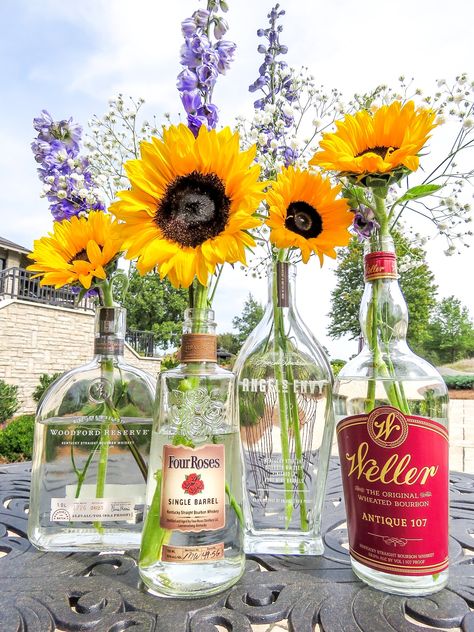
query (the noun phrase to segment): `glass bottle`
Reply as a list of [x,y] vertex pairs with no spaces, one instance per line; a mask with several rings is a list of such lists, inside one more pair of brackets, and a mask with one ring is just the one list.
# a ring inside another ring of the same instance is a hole
[[407,307],[397,279],[396,258],[393,241],[389,236],[374,235],[366,244],[364,263],[366,284],[360,310],[360,320],[365,344],[359,354],[346,364],[338,375],[335,386],[336,425],[343,480],[352,568],[359,577],[374,588],[403,595],[419,595],[433,593],[445,586],[448,579],[448,399],[446,386],[435,368],[412,352],[406,342],[408,319]]
[[28,534],[30,540],[37,548],[47,551],[96,551],[139,548],[142,529],[154,394],[153,381],[146,373],[126,363],[123,357],[126,310],[118,307],[102,307],[97,310],[95,324],[94,358],[89,364],[69,371],[56,380],[45,393],[38,407],[35,428]]
[[207,309],[196,308],[186,310],[179,366],[160,374],[157,392],[156,415],[153,428],[146,506],[146,518],[139,558],[139,573],[145,584],[159,594],[186,598],[214,594],[230,586],[238,580],[244,570],[245,558],[243,550],[241,473],[238,425],[233,415],[234,374],[217,365],[214,311]]
[[321,517],[334,425],[332,401],[332,372],[324,351],[300,318],[295,306],[295,288],[296,266],[285,262],[272,262],[268,270],[269,292],[268,303],[263,317],[242,348],[234,367],[237,378],[236,406],[239,414],[244,466],[245,551],[249,553],[288,554],[322,554],[323,548],[321,533]]

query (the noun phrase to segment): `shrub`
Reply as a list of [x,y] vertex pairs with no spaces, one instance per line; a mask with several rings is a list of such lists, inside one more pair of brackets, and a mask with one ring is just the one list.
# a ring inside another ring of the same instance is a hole
[[443,378],[448,388],[457,390],[474,389],[474,375],[455,375],[453,376],[444,376]]
[[22,415],[13,419],[4,429],[0,431],[0,456],[5,458],[8,461],[18,461],[31,459],[33,446],[34,422],[34,415]]
[[2,380],[0,380],[0,424],[2,424],[14,415],[14,413],[19,409],[18,392],[18,386],[8,384]]
[[52,374],[42,374],[39,379],[39,383],[33,393],[33,398],[36,403],[38,403],[42,397],[45,392],[49,387],[56,379],[63,374],[59,372]]
[[347,362],[341,359],[334,359],[330,361],[330,362],[334,376],[335,377],[336,377],[342,368],[346,363]]

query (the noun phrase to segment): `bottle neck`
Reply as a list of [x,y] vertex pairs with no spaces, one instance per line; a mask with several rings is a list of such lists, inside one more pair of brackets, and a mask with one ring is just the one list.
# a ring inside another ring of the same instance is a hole
[[290,310],[294,309],[296,289],[296,265],[287,262],[272,261],[267,270],[268,280],[268,288],[269,304],[272,308],[281,308],[284,310]]
[[122,357],[124,353],[124,347],[126,324],[126,310],[121,307],[101,307],[96,310],[95,325],[94,351],[95,357],[108,359]]
[[180,352],[180,361],[184,364],[200,363],[204,362],[217,363],[217,347],[216,324],[214,318],[214,311],[210,309],[199,308],[185,310],[182,340]]
[[398,282],[397,262],[393,239],[388,236],[376,235],[367,241],[364,254],[364,269],[365,287],[360,310],[360,324],[365,343],[372,351],[406,343],[406,337],[408,325],[408,312],[406,303]]

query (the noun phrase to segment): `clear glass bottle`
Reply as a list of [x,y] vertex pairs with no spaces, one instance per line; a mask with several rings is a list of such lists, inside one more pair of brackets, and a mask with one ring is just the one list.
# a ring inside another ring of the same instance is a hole
[[334,425],[332,401],[332,372],[324,351],[302,321],[295,306],[295,288],[296,266],[285,262],[274,262],[268,267],[269,301],[263,317],[242,348],[234,367],[237,378],[236,406],[239,414],[244,466],[245,551],[249,553],[288,554],[321,554],[324,549],[321,534],[321,517]]
[[393,240],[388,236],[375,235],[365,244],[365,289],[360,310],[360,320],[365,344],[360,353],[345,365],[337,377],[335,387],[336,426],[343,479],[352,567],[359,577],[374,588],[403,595],[422,595],[438,591],[447,584],[448,526],[448,399],[446,385],[435,368],[412,352],[406,342],[408,319],[407,307],[399,286]]
[[233,414],[234,375],[217,365],[214,313],[211,309],[186,309],[179,367],[160,374],[157,393],[156,417],[153,429],[146,507],[146,518],[139,558],[139,574],[149,588],[164,596],[195,597],[217,593],[235,583],[243,572],[245,561],[243,549],[241,472],[238,424]]
[[126,310],[118,307],[102,307],[97,309],[95,325],[95,356],[90,364],[68,371],[52,384],[39,403],[36,417],[28,530],[29,539],[37,548],[47,551],[100,551],[139,548],[143,518],[154,396],[154,381],[143,371],[127,364],[123,357]]

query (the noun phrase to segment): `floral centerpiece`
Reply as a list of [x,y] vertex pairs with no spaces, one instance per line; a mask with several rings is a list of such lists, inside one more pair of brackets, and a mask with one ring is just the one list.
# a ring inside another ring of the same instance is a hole
[[[292,106],[298,97],[292,74],[280,57],[288,52],[280,40],[281,27],[277,22],[284,13],[277,4],[268,15],[269,27],[256,33],[268,42],[259,46],[258,51],[265,56],[258,78],[250,87],[251,92],[261,91],[262,96],[255,101],[254,135],[259,143],[258,161],[269,179],[266,203],[261,213],[265,228],[260,233],[260,239],[269,245],[269,303],[262,321],[244,345],[235,365],[239,383],[239,407],[247,485],[246,548],[252,552],[285,553],[320,553],[322,549],[318,524],[324,489],[330,436],[333,428],[331,401],[331,372],[323,350],[299,318],[295,305],[294,266],[297,262],[309,263],[311,255],[317,255],[322,265],[325,256],[336,257],[335,247],[347,245],[350,237],[347,229],[352,219],[347,202],[340,194],[342,186],[333,186],[328,178],[308,169],[292,139],[296,113]],[[306,391],[311,383],[312,393]]]
[[[87,160],[78,156],[82,129],[71,121],[54,121],[46,111],[34,123],[39,133],[33,144],[36,159],[40,162],[39,174],[45,184],[44,193],[48,198],[55,222],[49,234],[35,241],[28,268],[40,282],[40,286],[69,287],[79,298],[89,293],[97,303],[93,361],[65,373],[50,387],[39,404],[37,416],[32,484],[32,505],[29,521],[30,539],[40,548],[47,550],[77,550],[121,545],[129,547],[137,546],[140,532],[139,492],[143,494],[147,471],[151,408],[153,399],[151,378],[124,362],[125,312],[114,300],[114,294],[121,296],[126,288],[127,278],[117,267],[123,241],[117,220],[104,209]],[[116,491],[127,495],[128,481],[138,498],[130,502],[129,513],[111,522],[110,503],[114,503]],[[86,502],[86,512],[90,519],[83,518],[84,508],[79,502]],[[129,471],[126,478],[121,473],[125,467]],[[55,470],[64,474],[56,480]],[[94,498],[95,506],[87,506]],[[140,425],[139,433],[134,427]]]
[[[119,219],[127,258],[137,259],[137,269],[142,275],[154,270],[174,286],[189,289],[189,303],[185,315],[179,367],[160,374],[158,390],[147,497],[147,514],[140,551],[139,568],[141,576],[147,585],[163,594],[192,596],[210,594],[234,583],[243,570],[240,456],[232,404],[234,375],[217,366],[214,314],[211,307],[224,264],[246,263],[246,251],[256,244],[250,231],[261,223],[255,214],[263,195],[264,184],[259,180],[260,167],[254,164],[255,146],[241,152],[238,134],[227,128],[216,131],[218,109],[210,100],[217,75],[226,71],[236,45],[221,39],[227,27],[217,11],[227,5],[209,0],[206,10],[198,10],[181,24],[185,42],[182,48],[181,62],[186,68],[178,75],[178,87],[187,116],[187,124],[164,128],[161,135],[141,144],[140,157],[125,164],[131,188],[120,192],[110,211]],[[172,507],[208,502],[216,505],[213,512],[201,506],[182,515]],[[189,463],[212,463],[213,472],[191,470]],[[212,26],[217,42],[210,40]]]

